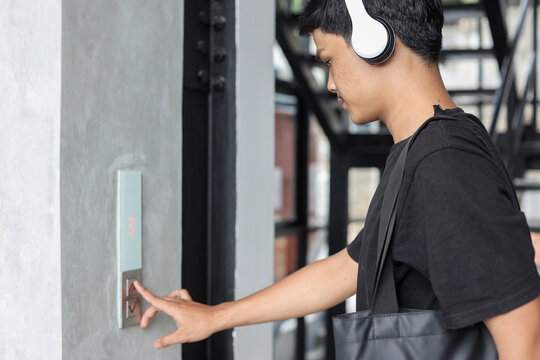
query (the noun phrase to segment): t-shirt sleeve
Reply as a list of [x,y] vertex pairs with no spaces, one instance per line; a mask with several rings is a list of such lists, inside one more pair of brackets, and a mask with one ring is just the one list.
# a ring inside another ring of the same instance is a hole
[[413,176],[414,191],[410,192],[423,210],[424,226],[430,282],[441,307],[446,326],[450,328],[461,328],[510,311],[536,298],[540,293],[540,279],[534,261],[534,255],[529,228],[523,213],[513,203],[514,191],[502,170],[490,159],[469,152],[450,148],[435,152],[426,157],[419,163]]
[[362,229],[358,234],[354,240],[347,246],[347,251],[349,255],[352,259],[358,263],[361,250],[361,247],[362,237],[364,229]]

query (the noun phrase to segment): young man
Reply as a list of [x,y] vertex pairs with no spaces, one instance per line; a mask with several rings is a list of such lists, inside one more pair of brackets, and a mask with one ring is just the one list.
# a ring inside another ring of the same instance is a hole
[[275,284],[241,300],[210,306],[193,302],[186,290],[178,290],[163,298],[157,297],[137,283],[137,289],[152,305],[143,316],[140,327],[146,327],[157,311],[164,311],[177,321],[179,330],[156,341],[156,349],[176,343],[199,341],[222,329],[298,317],[321,311],[340,303],[353,294],[357,293],[357,310],[369,309],[372,301],[369,289],[373,283],[380,208],[389,175],[405,142],[432,115],[451,116],[451,120],[433,120],[424,128],[409,151],[393,241],[392,256],[400,306],[419,309],[441,309],[448,328],[459,328],[484,321],[493,336],[501,359],[540,359],[540,280],[534,261],[534,254],[526,220],[517,207],[514,191],[505,170],[498,161],[496,152],[485,128],[472,117],[455,106],[442,83],[437,64],[441,47],[443,18],[441,0],[363,0],[370,16],[380,16],[391,24],[397,36],[394,54],[382,65],[370,65],[359,57],[350,45],[352,24],[344,0],[310,0],[301,19],[300,32],[313,34],[319,58],[329,65],[328,89],[336,95],[355,123],[362,124],[380,120],[386,124],[395,141],[379,186],[369,207],[365,226],[353,243],[339,253],[304,268]]

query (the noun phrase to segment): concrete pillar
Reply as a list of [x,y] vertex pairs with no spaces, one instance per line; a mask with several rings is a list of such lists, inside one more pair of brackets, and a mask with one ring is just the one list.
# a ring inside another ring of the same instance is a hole
[[[237,239],[236,298],[241,298],[273,283],[273,254],[274,232],[273,210],[274,126],[274,79],[272,51],[275,33],[275,2],[270,0],[259,1],[245,0],[237,0],[237,125]],[[235,359],[246,360],[256,358],[260,360],[269,360],[273,358],[272,323],[254,326],[237,328],[235,336]]]
[[8,0],[0,2],[0,173],[0,271],[0,359],[60,359],[62,355],[60,248],[60,197],[59,160],[60,138],[61,28],[61,0]]

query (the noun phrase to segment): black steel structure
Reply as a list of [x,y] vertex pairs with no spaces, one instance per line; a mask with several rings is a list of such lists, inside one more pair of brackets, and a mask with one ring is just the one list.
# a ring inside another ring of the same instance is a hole
[[[236,65],[235,22],[235,0],[202,0],[185,2],[184,16],[185,20],[183,106],[183,183],[182,226],[183,232],[182,283],[196,301],[208,304],[216,304],[234,299],[236,184],[236,124],[235,69]],[[215,334],[207,340],[182,346],[183,359],[204,360],[230,360],[234,359],[232,329]]]

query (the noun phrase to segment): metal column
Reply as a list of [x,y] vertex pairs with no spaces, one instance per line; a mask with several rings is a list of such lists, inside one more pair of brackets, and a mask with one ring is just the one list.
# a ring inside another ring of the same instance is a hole
[[[214,305],[234,298],[236,185],[236,112],[235,81],[236,77],[235,4],[233,0],[185,1],[184,85],[183,102],[183,203],[182,220],[183,240],[182,263],[182,286],[190,291],[195,301]],[[183,345],[183,359],[230,360],[234,359],[232,330],[227,330],[215,334],[205,341]]]

